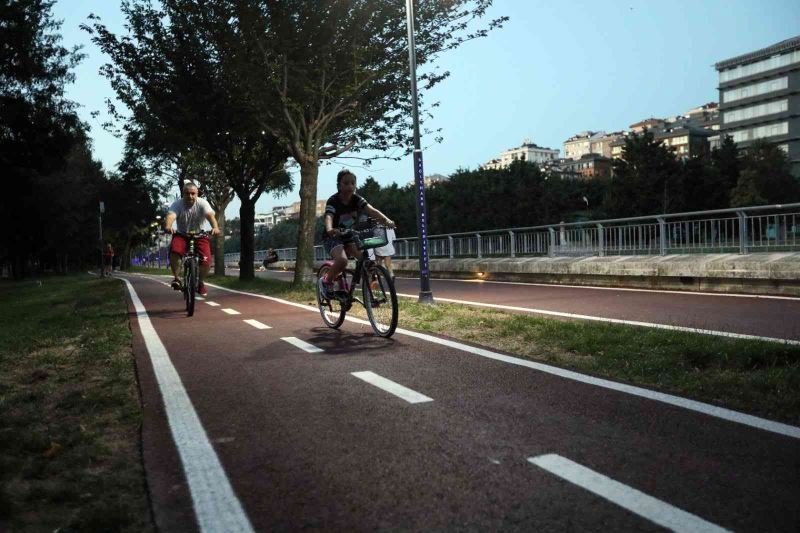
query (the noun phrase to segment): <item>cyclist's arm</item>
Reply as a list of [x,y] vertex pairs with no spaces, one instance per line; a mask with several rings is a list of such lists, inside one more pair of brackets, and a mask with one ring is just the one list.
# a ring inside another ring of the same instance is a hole
[[206,216],[207,220],[208,220],[212,227],[212,235],[218,235],[219,233],[218,223],[217,222],[214,213],[208,213]]
[[329,236],[333,236],[334,232],[333,223],[333,214],[327,212],[324,217],[325,234]]
[[382,221],[385,226],[389,227],[394,227],[394,222],[386,216],[381,212],[369,204],[364,207],[364,211],[372,218]]
[[165,231],[171,233],[172,233],[172,227],[177,217],[177,213],[169,211],[167,214],[164,226]]

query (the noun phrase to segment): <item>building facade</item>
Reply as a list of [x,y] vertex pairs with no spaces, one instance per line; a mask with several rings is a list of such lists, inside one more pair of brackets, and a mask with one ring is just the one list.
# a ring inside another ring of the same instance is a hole
[[587,131],[576,134],[563,143],[564,155],[565,159],[577,160],[588,154],[596,154],[605,157],[611,157],[611,142],[622,136],[622,132],[607,133],[602,131],[596,132]]
[[719,62],[714,66],[719,73],[720,125],[720,136],[730,135],[740,148],[748,148],[755,140],[764,139],[785,151],[796,175],[800,175],[800,35],[762,49]]
[[559,158],[559,150],[550,148],[540,147],[525,138],[521,146],[501,152],[500,157],[492,160],[481,166],[481,168],[488,169],[501,169],[509,167],[513,161],[522,160],[542,165]]
[[556,165],[549,169],[551,173],[563,178],[583,179],[604,178],[610,177],[612,173],[612,160],[597,153],[590,153],[582,155],[578,160],[566,158],[558,161]]

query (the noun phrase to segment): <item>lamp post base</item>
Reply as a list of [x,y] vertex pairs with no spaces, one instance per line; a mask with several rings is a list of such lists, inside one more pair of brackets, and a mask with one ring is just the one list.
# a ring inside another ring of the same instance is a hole
[[424,304],[428,304],[432,305],[436,303],[435,302],[431,291],[420,291],[419,294],[418,303]]

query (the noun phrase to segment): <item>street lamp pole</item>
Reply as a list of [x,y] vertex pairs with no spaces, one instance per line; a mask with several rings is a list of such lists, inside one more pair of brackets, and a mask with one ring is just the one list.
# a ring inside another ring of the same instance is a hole
[[98,214],[99,224],[99,233],[100,255],[100,277],[105,277],[105,272],[103,260],[105,251],[103,244],[102,215],[105,209],[104,206],[104,202],[100,200],[99,205],[99,210]]
[[414,170],[416,190],[416,205],[419,248],[420,289],[418,302],[432,304],[434,301],[430,286],[430,275],[429,270],[425,190],[423,167],[423,158],[420,141],[418,106],[414,28],[414,19],[413,0],[406,0],[407,24],[409,51],[409,59],[412,101],[413,133],[414,148],[413,152]]

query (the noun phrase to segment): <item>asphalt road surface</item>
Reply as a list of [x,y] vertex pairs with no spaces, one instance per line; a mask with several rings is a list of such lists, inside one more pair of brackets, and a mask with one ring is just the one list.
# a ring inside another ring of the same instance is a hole
[[681,531],[800,531],[800,428],[583,376],[467,345],[400,330],[389,340],[373,336],[368,325],[347,320],[340,331],[325,328],[317,312],[296,304],[211,287],[192,318],[186,317],[180,294],[169,289],[161,278],[127,275],[136,359],[144,408],[143,455],[157,525],[164,531],[376,530],[393,530],[656,531],[665,528]]
[[[443,302],[454,301],[555,318],[628,321],[643,324],[696,329],[724,334],[743,335],[796,341],[800,343],[800,298],[717,294],[631,289],[623,289],[480,281],[433,279],[431,283],[434,300]],[[418,278],[396,278],[397,293],[410,298],[418,298],[420,287]],[[293,272],[273,271],[256,272],[258,276],[291,281]],[[238,270],[232,270],[228,275],[238,275]]]

